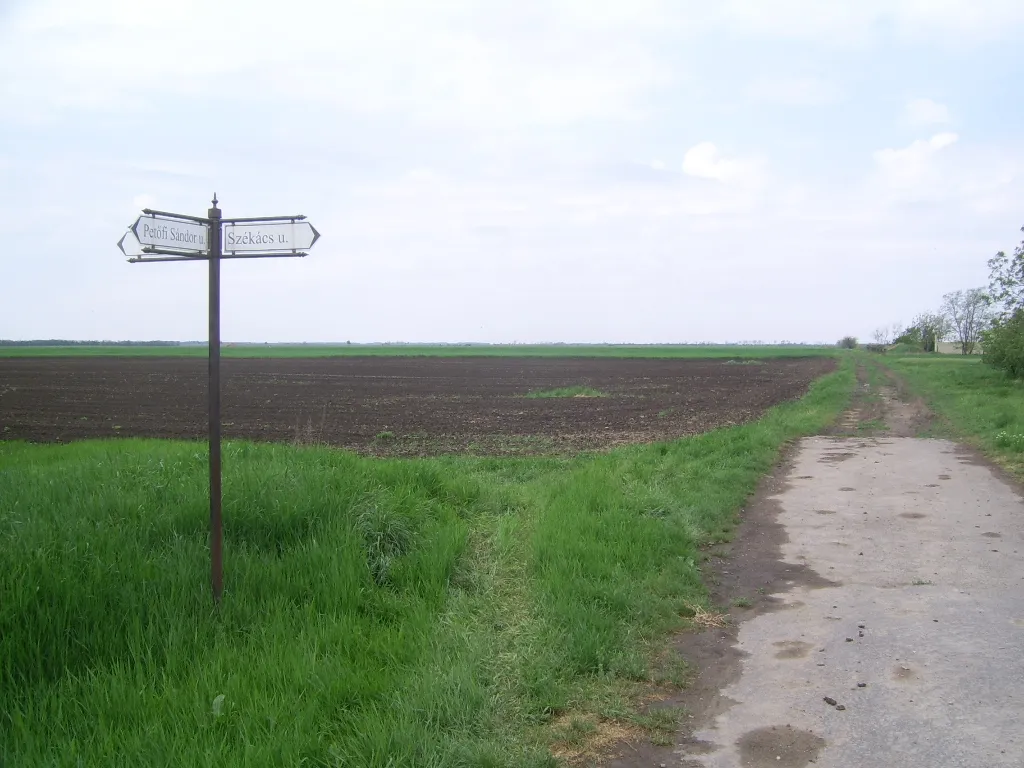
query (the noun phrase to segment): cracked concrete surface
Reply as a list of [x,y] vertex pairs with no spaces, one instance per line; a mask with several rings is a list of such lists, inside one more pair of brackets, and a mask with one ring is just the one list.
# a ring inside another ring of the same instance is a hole
[[719,768],[774,766],[1001,767],[1024,767],[1024,502],[1013,487],[948,441],[905,438],[814,438],[802,441],[777,502],[788,540],[781,548],[784,562],[808,566],[832,585],[795,585],[775,595],[782,609],[757,615],[740,625],[737,644],[743,654],[740,676],[721,692],[731,704],[675,752],[679,763]]

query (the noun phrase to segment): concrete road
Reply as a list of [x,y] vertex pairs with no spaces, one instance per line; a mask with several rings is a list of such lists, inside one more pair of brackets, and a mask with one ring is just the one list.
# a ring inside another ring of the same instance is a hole
[[887,768],[1024,768],[1024,504],[1018,492],[989,468],[947,441],[906,438],[814,438],[802,441],[777,502],[788,541],[781,546],[784,562],[806,566],[833,583],[830,587],[794,585],[776,596],[782,608],[755,616],[740,625],[737,643],[743,655],[739,677],[721,692],[732,703],[694,736],[697,742],[676,748],[677,763],[715,768],[829,766]]

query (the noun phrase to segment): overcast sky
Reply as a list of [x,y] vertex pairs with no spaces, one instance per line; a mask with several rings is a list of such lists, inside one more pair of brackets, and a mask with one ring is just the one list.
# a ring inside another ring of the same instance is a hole
[[761,340],[831,341],[936,308],[944,292],[987,283],[986,258],[1019,242],[1024,217],[1023,3],[1018,0],[594,0],[287,2],[219,0],[0,0],[0,338],[205,339],[207,278],[202,264],[128,265],[115,244],[143,207],[203,215],[216,191],[226,217],[305,213],[323,236],[308,258],[227,262],[223,270],[223,337],[235,341],[679,342]]

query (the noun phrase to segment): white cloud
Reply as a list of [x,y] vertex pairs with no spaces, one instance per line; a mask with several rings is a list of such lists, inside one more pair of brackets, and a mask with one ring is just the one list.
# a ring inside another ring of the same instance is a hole
[[[99,0],[85,4],[68,0],[33,0],[15,8],[0,28],[0,106],[23,121],[34,121],[61,109],[136,110],[152,108],[155,93],[246,99],[327,103],[362,112],[405,112],[434,122],[540,124],[566,124],[584,119],[636,119],[643,116],[642,98],[672,79],[650,43],[668,35],[693,41],[717,34],[771,40],[799,39],[816,43],[874,40],[887,25],[923,37],[956,33],[957,42],[1014,35],[1014,25],[1024,22],[1024,4],[1013,0],[781,0],[726,0],[715,5],[701,2],[567,0],[497,5],[479,0],[342,0],[328,5],[317,0],[292,0],[286,12],[268,0],[181,0],[169,6],[123,0]],[[756,83],[752,97],[785,105],[825,103],[841,97],[833,86],[810,76]]]
[[942,180],[934,159],[938,153],[957,142],[959,137],[956,133],[938,133],[927,140],[916,140],[906,147],[897,149],[889,148],[874,152],[874,158],[879,179],[886,189],[897,195],[913,197],[929,197],[939,193]]
[[861,44],[871,42],[890,30],[900,37],[947,45],[958,45],[1013,37],[1012,27],[1024,22],[1024,5],[1017,0],[833,0],[829,3],[817,0],[724,0],[712,6],[711,16],[719,23],[729,25],[743,36],[806,40],[828,44]]
[[[267,1],[224,0],[213,5],[189,0],[147,14],[122,0],[103,0],[89,4],[88,14],[69,0],[42,0],[27,7],[0,35],[0,97],[26,115],[69,108],[113,111],[151,108],[154,93],[214,97],[227,101],[260,99],[280,110],[298,102],[332,105],[364,114],[400,112],[428,122],[496,125],[568,124],[583,119],[636,119],[638,97],[665,81],[666,73],[647,49],[610,28],[594,24],[570,25],[572,17],[519,6],[496,9],[485,3],[456,0],[426,4],[405,0],[350,0],[328,5],[315,0],[292,0],[286,13]],[[173,51],[173,55],[154,55],[154,51]]]
[[741,183],[756,181],[760,165],[752,160],[736,157],[726,157],[721,154],[715,144],[708,142],[702,142],[687,150],[682,165],[683,172],[692,177],[716,180],[727,183],[737,182]]
[[902,121],[909,126],[917,127],[948,123],[950,119],[948,107],[945,105],[926,98],[917,98],[908,103],[903,111]]

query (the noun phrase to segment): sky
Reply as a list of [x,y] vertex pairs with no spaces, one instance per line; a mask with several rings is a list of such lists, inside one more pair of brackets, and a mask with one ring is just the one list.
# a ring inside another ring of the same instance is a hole
[[987,284],[987,258],[1017,245],[1024,220],[1023,4],[1017,0],[588,0],[362,0],[308,1],[0,0],[0,338],[151,339],[202,340],[207,332],[205,264],[128,264],[115,244],[144,207],[203,216],[216,192],[225,217],[306,214],[322,236],[306,259],[235,260],[222,265],[222,337],[227,341],[586,342],[835,341],[937,309],[945,292]]

